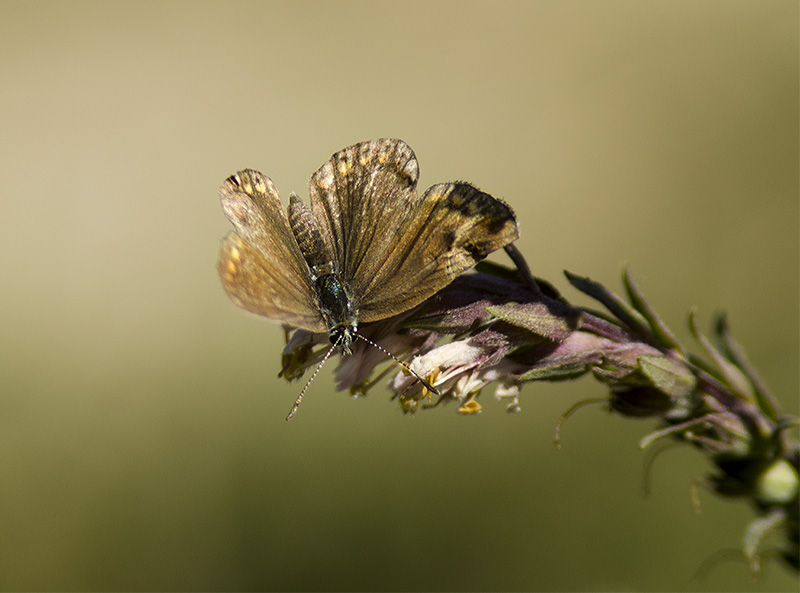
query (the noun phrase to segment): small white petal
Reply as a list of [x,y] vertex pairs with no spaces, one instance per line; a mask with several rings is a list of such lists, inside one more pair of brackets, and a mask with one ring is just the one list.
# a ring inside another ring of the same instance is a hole
[[481,349],[477,347],[471,346],[465,341],[456,341],[439,347],[421,356],[415,358],[410,365],[413,370],[420,375],[425,376],[435,369],[441,367],[450,368],[458,366],[464,366],[474,362],[481,353]]

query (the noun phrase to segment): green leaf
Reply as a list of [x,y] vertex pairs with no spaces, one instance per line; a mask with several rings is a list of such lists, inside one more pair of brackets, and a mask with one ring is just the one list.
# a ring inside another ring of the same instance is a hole
[[517,327],[522,328],[554,341],[561,341],[565,339],[576,329],[580,312],[571,307],[554,302],[546,304],[542,303],[508,304],[496,305],[487,307],[487,311],[499,319]]
[[641,373],[651,382],[653,386],[674,399],[682,399],[688,397],[695,389],[697,382],[695,375],[682,363],[669,356],[649,355],[641,355],[637,360]]
[[627,267],[626,266],[623,276],[623,281],[626,291],[631,302],[635,309],[640,312],[647,322],[658,344],[667,349],[677,351],[685,358],[687,358],[676,338],[646,300],[643,293],[639,289],[634,282]]
[[648,336],[652,333],[645,319],[633,308],[616,295],[597,282],[585,277],[581,277],[565,270],[564,273],[570,283],[577,289],[603,304],[612,314],[631,330],[641,335]]
[[761,410],[774,421],[777,421],[780,415],[780,405],[759,375],[746,356],[742,347],[733,337],[725,314],[721,313],[717,317],[714,324],[716,341],[720,344],[719,348],[724,357],[728,360],[744,374],[752,388]]
[[750,562],[752,573],[757,573],[760,568],[759,564],[758,551],[764,538],[770,533],[777,531],[786,520],[786,511],[781,508],[776,508],[766,515],[752,522],[749,526],[743,539],[743,543],[744,553]]
[[561,361],[553,361],[543,365],[535,367],[522,375],[518,378],[523,382],[530,381],[543,380],[554,381],[565,380],[578,377],[586,373],[596,363],[583,357],[579,359],[571,357]]
[[691,310],[689,316],[689,328],[694,338],[698,341],[720,370],[722,378],[733,393],[743,400],[748,402],[755,403],[755,396],[753,392],[752,386],[744,373],[719,352],[713,345],[698,329],[695,316],[696,310]]

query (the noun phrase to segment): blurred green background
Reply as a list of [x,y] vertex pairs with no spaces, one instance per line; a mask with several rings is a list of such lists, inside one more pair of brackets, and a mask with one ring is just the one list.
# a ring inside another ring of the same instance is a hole
[[718,309],[728,310],[733,331],[788,411],[798,412],[798,3],[794,1],[584,2],[1,2],[0,7],[0,256],[3,270],[0,345],[0,588],[20,590],[162,589],[491,590],[796,590],[796,576],[773,564],[753,582],[743,561],[728,559],[710,566],[702,581],[692,577],[722,550],[738,546],[752,513],[745,505],[702,494],[702,514],[693,514],[688,486],[709,468],[699,454],[681,447],[660,456],[652,471],[653,495],[642,496],[644,455],[636,444],[654,425],[610,416],[598,407],[586,408],[564,426],[562,451],[552,448],[553,423],[572,403],[605,391],[590,379],[560,385],[530,384],[522,390],[522,413],[509,415],[485,393],[483,414],[460,418],[453,405],[404,417],[383,387],[360,401],[333,391],[331,364],[313,385],[293,423],[283,421],[301,386],[276,379],[283,332],[234,308],[222,291],[214,269],[220,239],[231,227],[219,208],[217,189],[225,177],[246,166],[260,169],[274,180],[285,200],[292,189],[305,196],[308,176],[335,151],[354,142],[388,136],[406,139],[421,161],[420,187],[462,178],[511,203],[520,218],[521,248],[534,270],[581,304],[560,273],[566,268],[617,289],[624,262],[663,317],[687,344],[686,313],[695,305],[704,328]]

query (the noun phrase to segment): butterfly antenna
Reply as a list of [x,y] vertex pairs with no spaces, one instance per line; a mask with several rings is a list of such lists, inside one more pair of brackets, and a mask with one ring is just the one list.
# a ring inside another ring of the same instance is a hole
[[377,349],[403,367],[421,383],[424,387],[437,396],[441,395],[440,391],[417,373],[406,363],[397,358],[396,356],[381,346],[369,339],[359,333],[355,333],[356,336]]
[[310,385],[318,374],[325,363],[329,359],[336,347],[334,344],[328,350],[301,391],[285,420],[287,421],[291,420],[297,411],[304,395]]

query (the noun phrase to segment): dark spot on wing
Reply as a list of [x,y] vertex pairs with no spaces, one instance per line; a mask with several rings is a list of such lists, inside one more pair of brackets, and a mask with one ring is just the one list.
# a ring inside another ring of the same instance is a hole
[[449,251],[453,246],[456,240],[456,236],[454,232],[449,230],[442,233],[442,238],[444,245],[444,249]]
[[470,257],[477,262],[485,258],[487,255],[486,251],[472,243],[467,243],[462,246],[464,250],[466,250]]
[[509,220],[514,220],[513,211],[503,202],[480,190],[468,183],[462,182],[456,182],[452,191],[453,197],[448,202],[448,206],[453,210],[467,217],[481,217],[489,232],[496,233],[500,231]]

